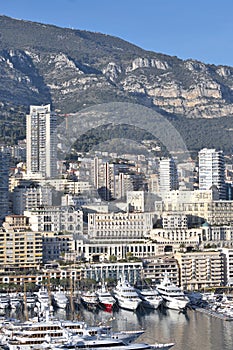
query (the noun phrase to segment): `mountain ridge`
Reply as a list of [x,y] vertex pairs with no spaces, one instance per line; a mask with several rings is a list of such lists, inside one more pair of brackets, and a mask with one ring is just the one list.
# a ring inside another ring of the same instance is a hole
[[[168,116],[169,120],[176,122],[182,119],[185,125],[187,119],[200,120],[216,118],[229,118],[229,125],[233,116],[233,68],[229,66],[207,64],[193,59],[183,60],[177,57],[145,50],[122,39],[105,34],[59,27],[52,25],[22,20],[18,20],[5,16],[0,16],[0,121],[6,120],[18,123],[15,113],[24,124],[24,114],[30,104],[40,104],[51,103],[54,110],[60,113],[71,113],[76,112],[84,107],[100,103],[121,101],[141,104],[155,109]],[[23,137],[23,131],[20,136],[17,132],[11,138]],[[0,137],[4,139],[3,133]]]

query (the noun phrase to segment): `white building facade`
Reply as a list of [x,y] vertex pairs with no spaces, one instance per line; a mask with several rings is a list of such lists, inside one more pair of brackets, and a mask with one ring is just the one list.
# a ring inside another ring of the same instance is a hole
[[50,105],[46,105],[44,106],[30,106],[30,114],[26,116],[26,135],[27,157],[26,156],[27,164],[27,173],[30,174],[40,173],[44,177],[50,178],[57,176],[57,158],[56,119],[56,115],[50,111]]
[[212,186],[216,186],[219,192],[220,199],[226,199],[225,180],[225,165],[224,156],[222,151],[217,151],[214,149],[209,149],[203,148],[199,153],[199,190],[209,190]]

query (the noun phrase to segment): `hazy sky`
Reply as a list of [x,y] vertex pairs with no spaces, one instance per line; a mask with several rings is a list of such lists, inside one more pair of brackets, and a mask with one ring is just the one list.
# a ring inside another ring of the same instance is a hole
[[183,59],[193,58],[208,63],[229,65],[233,66],[233,0],[227,0],[0,0],[0,14],[16,18],[57,25],[63,27],[95,31],[120,37],[145,49],[176,56]]

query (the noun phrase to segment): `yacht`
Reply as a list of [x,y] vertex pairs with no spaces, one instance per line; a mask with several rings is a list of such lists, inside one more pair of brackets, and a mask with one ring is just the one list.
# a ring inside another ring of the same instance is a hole
[[82,291],[80,297],[81,302],[88,308],[91,309],[95,309],[98,305],[98,299],[97,295],[95,291]]
[[19,297],[15,296],[10,296],[10,301],[9,299],[11,309],[16,309],[16,310],[20,309],[22,305],[21,300]]
[[136,290],[138,294],[142,301],[142,306],[152,309],[158,309],[159,306],[162,305],[163,301],[163,299],[162,297],[156,289],[145,285],[146,286],[141,286],[136,288]]
[[169,343],[165,344],[161,343],[157,343],[152,345],[145,343],[137,343],[127,344],[123,341],[118,339],[102,339],[94,338],[96,339],[86,338],[81,338],[78,342],[77,339],[74,343],[70,342],[59,346],[55,346],[51,349],[56,350],[78,350],[85,349],[98,350],[96,349],[103,350],[107,350],[111,349],[120,350],[150,350],[154,349],[167,350],[174,346],[174,343]]
[[81,321],[71,321],[67,320],[65,321],[61,321],[61,326],[69,331],[73,335],[78,335],[82,337],[90,336],[105,339],[118,339],[123,341],[126,343],[130,343],[134,341],[140,336],[144,334],[144,330],[121,331],[113,332],[109,326],[88,326],[85,322]]
[[172,283],[167,274],[168,273],[166,273],[163,280],[160,284],[157,285],[157,290],[164,300],[165,306],[168,308],[182,311],[186,310],[187,306],[190,303],[189,299],[179,287]]
[[33,293],[36,295],[37,300],[40,305],[40,310],[43,311],[47,309],[48,308],[52,309],[51,303],[51,299],[47,289],[42,288],[37,292]]
[[119,307],[130,310],[134,311],[138,308],[142,301],[138,296],[138,295],[134,287],[130,285],[130,284],[126,279],[122,277],[118,282],[116,286],[113,290],[113,295],[115,299],[116,299],[119,306]]
[[65,309],[67,306],[69,302],[69,300],[67,296],[66,297],[65,293],[60,290],[55,292],[54,292],[52,296],[53,296],[53,301],[56,307],[63,309]]
[[6,309],[10,307],[10,300],[8,295],[6,294],[0,294],[0,309]]
[[113,308],[116,302],[116,301],[111,294],[107,289],[105,285],[106,284],[102,284],[101,288],[100,289],[96,291],[96,293],[100,307],[107,311],[112,311]]
[[101,347],[108,346],[115,344],[129,344],[145,332],[143,331],[110,332],[110,327],[102,326],[88,326],[85,322],[79,321],[60,321],[49,318],[49,312],[47,312],[45,318],[41,321],[30,321],[22,322],[14,320],[1,323],[1,346],[5,346],[10,350],[26,350],[46,348],[53,349],[63,344],[72,348],[73,347],[79,350],[79,344],[82,347],[91,347],[95,344]]
[[1,345],[6,345],[9,350],[29,350],[37,348],[42,348],[46,344],[52,344],[50,343],[61,344],[67,342],[69,339],[69,335],[68,331],[61,326],[59,322],[56,322],[48,320],[42,320],[44,321],[37,322],[13,323],[4,327],[2,327],[1,331],[2,335],[1,340]]

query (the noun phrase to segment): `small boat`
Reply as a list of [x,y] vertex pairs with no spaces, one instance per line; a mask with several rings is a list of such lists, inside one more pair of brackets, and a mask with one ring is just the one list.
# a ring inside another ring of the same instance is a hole
[[138,308],[142,301],[138,296],[138,295],[134,287],[130,285],[130,284],[125,278],[121,277],[116,286],[113,290],[113,295],[115,299],[116,299],[119,306],[119,307],[130,310],[134,311]]

